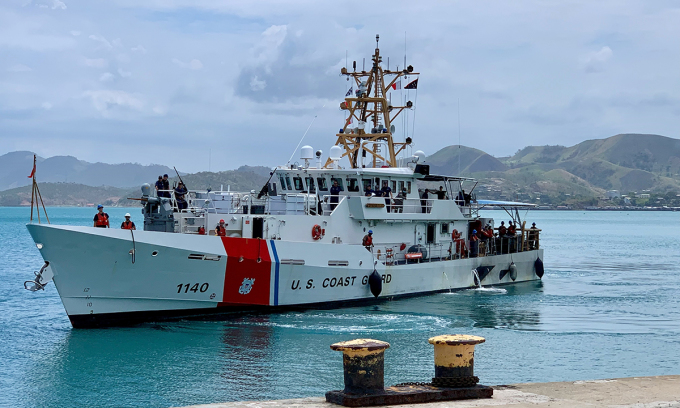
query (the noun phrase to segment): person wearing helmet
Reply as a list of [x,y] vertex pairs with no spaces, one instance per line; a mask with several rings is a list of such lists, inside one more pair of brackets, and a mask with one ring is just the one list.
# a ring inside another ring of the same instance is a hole
[[103,228],[109,228],[109,216],[107,213],[103,212],[103,204],[102,206],[101,204],[97,206],[98,212],[94,217],[94,227]]
[[125,220],[121,225],[121,229],[134,230],[136,230],[136,226],[135,226],[134,222],[131,221],[131,215],[128,213],[126,213],[125,216]]
[[470,238],[470,257],[473,258],[477,257],[479,252],[479,238],[477,234],[477,230],[473,228]]
[[218,236],[222,237],[226,236],[226,226],[229,224],[225,224],[224,218],[223,220],[222,218],[217,226],[216,225],[215,231],[215,235]]
[[373,231],[369,230],[367,234],[363,237],[362,241],[362,245],[370,252],[372,252],[373,245],[373,241],[372,237]]

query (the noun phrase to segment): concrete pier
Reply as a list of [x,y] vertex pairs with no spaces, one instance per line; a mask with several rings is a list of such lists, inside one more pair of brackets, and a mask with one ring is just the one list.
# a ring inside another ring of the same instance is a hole
[[[509,406],[513,408],[528,408],[557,407],[561,408],[590,407],[633,408],[680,408],[680,375],[672,376],[640,377],[585,381],[542,383],[530,383],[494,386],[493,398],[477,400],[465,400],[394,406],[404,408],[476,408]],[[328,402],[322,397],[312,398],[266,401],[256,401],[234,402],[191,406],[197,408],[275,408],[279,407],[296,408],[336,408],[340,406]]]

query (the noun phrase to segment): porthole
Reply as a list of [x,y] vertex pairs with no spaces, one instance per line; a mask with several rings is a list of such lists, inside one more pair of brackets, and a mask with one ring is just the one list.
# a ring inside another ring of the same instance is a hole
[[154,257],[158,255],[158,251],[153,251],[151,255]]

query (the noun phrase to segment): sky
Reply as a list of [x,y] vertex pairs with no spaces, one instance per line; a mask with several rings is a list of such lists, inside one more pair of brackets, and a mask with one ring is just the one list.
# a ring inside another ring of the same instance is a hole
[[303,143],[328,152],[345,117],[339,106],[350,84],[340,74],[340,67],[370,58],[379,33],[381,53],[392,69],[406,61],[420,73],[417,91],[394,91],[392,100],[413,100],[415,105],[408,122],[397,120],[395,138],[413,137],[415,148],[429,154],[458,142],[496,156],[508,156],[528,145],[573,145],[585,140],[604,138],[621,133],[652,133],[680,139],[680,4],[676,1],[528,1],[334,1],[106,0],[3,0],[0,4],[0,155],[15,150],[31,150],[42,156],[71,155],[89,162],[163,164],[188,172],[229,170],[244,165],[276,165],[300,158],[295,149],[308,127]]

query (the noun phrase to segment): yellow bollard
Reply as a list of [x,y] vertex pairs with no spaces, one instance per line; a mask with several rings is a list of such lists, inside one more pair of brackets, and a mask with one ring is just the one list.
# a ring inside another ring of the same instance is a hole
[[433,385],[439,387],[474,387],[480,379],[474,375],[474,351],[475,345],[485,342],[484,338],[471,335],[441,335],[429,339],[429,343],[434,345],[435,376],[432,380]]
[[332,350],[343,351],[343,358],[344,378],[345,388],[343,392],[346,394],[369,394],[384,393],[384,350],[390,347],[389,343],[377,340],[369,339],[356,339],[354,340],[336,343],[330,346]]

